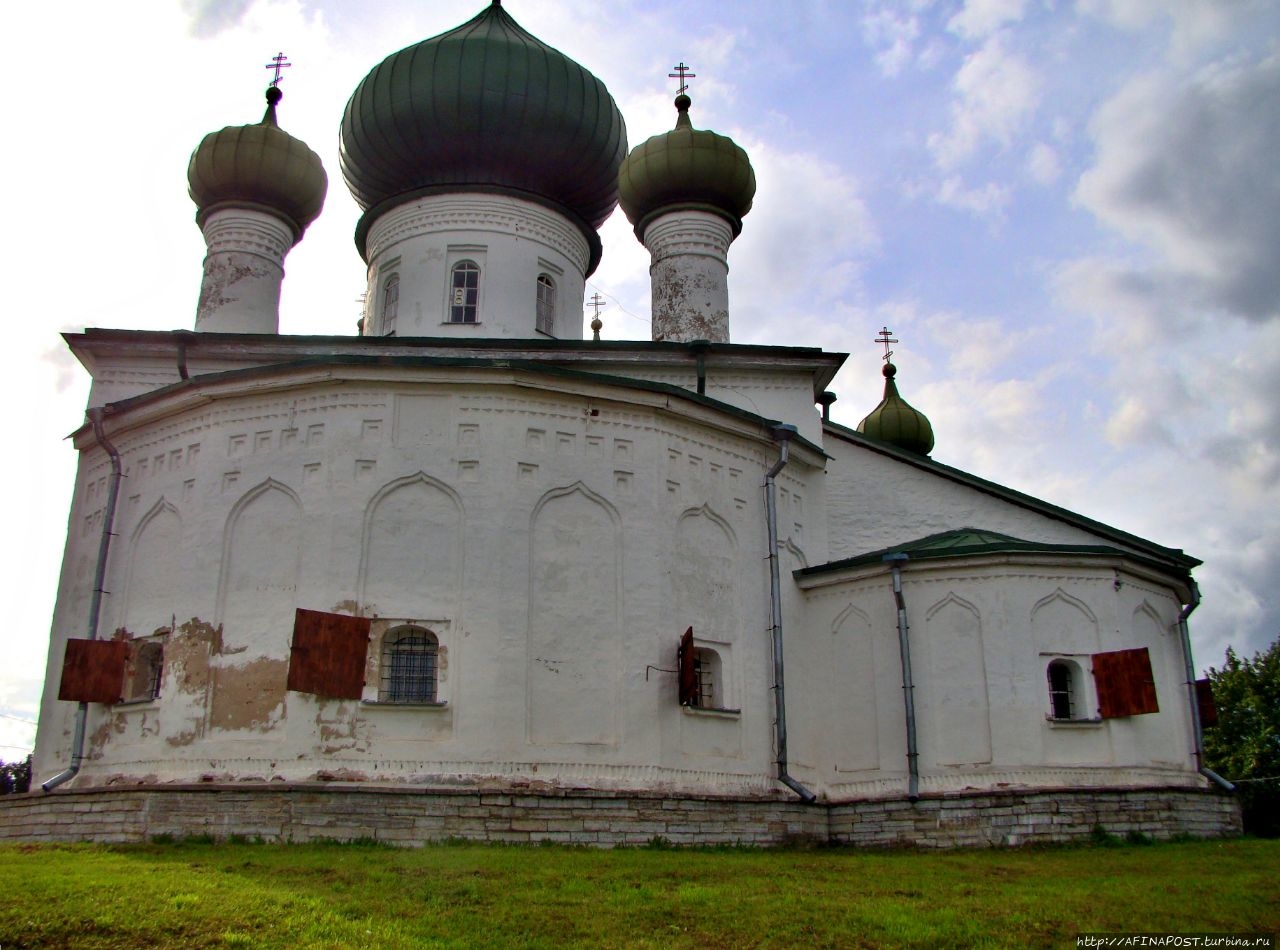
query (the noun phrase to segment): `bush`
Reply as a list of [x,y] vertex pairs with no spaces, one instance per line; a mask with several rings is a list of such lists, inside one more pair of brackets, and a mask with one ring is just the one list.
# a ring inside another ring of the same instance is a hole
[[11,763],[0,763],[0,794],[18,794],[28,792],[30,788],[32,763],[31,757],[29,754],[23,761]]
[[1222,669],[1210,668],[1208,672],[1218,713],[1217,726],[1205,730],[1205,761],[1210,768],[1237,784],[1246,832],[1265,837],[1280,837],[1280,639],[1265,650],[1242,660],[1228,647]]

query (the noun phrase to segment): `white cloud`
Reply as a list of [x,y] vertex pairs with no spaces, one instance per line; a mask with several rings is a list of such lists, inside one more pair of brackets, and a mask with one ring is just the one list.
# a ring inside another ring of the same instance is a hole
[[921,34],[918,17],[902,13],[897,9],[885,6],[874,9],[863,16],[861,23],[864,40],[876,51],[876,62],[884,76],[897,76],[910,62],[914,56],[914,44]]
[[947,176],[940,184],[935,195],[937,201],[946,206],[975,213],[980,216],[997,215],[1008,205],[1011,195],[1009,187],[990,182],[976,187],[967,186],[959,176]]
[[1201,306],[1257,319],[1280,315],[1280,177],[1276,173],[1276,156],[1280,154],[1280,55],[1255,63],[1224,62],[1184,79],[1160,73],[1133,80],[1099,110],[1091,126],[1097,149],[1096,163],[1080,180],[1075,197],[1104,223],[1154,253],[1158,262],[1195,294]]
[[861,297],[860,277],[864,261],[878,246],[877,229],[856,181],[834,164],[809,154],[787,152],[765,142],[744,142],[758,179],[756,202],[744,222],[743,232],[730,251],[730,286],[734,341],[789,343],[801,338],[793,322],[804,315],[818,315],[820,323],[830,321],[835,306]]
[[950,19],[947,25],[948,30],[964,38],[974,40],[986,38],[1007,24],[1021,20],[1027,0],[966,0],[962,9]]
[[1172,31],[1170,50],[1175,59],[1184,59],[1202,48],[1232,35],[1233,29],[1242,22],[1275,6],[1269,0],[1077,0],[1076,7],[1083,14],[1095,16],[1117,27],[1132,31],[1148,29],[1155,23],[1168,19]]
[[253,4],[253,0],[183,0],[182,7],[190,18],[190,30],[192,35],[201,38],[209,38],[215,36],[224,30],[238,25]]
[[1005,34],[995,34],[987,39],[979,49],[968,56],[954,78],[950,130],[929,135],[928,146],[936,164],[944,170],[953,169],[972,157],[979,148],[990,142],[1007,147],[1027,118],[1031,116],[1039,102],[1041,82],[1038,74],[1023,56],[1009,49]]
[[1050,185],[1057,181],[1061,174],[1061,164],[1057,151],[1046,143],[1038,142],[1031,148],[1027,158],[1027,171],[1034,182],[1043,185]]

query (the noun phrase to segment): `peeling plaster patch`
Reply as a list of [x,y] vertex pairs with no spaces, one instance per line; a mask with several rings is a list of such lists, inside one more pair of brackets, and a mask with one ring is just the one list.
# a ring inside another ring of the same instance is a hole
[[319,699],[315,719],[318,735],[323,744],[320,748],[321,753],[328,755],[351,750],[368,753],[371,743],[371,737],[364,720],[353,712],[345,701],[330,701]]
[[[209,720],[211,728],[229,730],[254,729],[261,732],[267,732],[286,716],[283,709],[286,689],[288,661],[262,657],[239,666],[220,667],[216,671],[216,680],[212,695]],[[279,715],[273,715],[279,709]]]
[[199,319],[215,312],[237,298],[227,296],[227,291],[235,284],[250,278],[261,278],[270,276],[270,270],[248,264],[234,264],[226,260],[213,260],[206,265],[197,311]]
[[360,616],[360,610],[358,602],[352,598],[340,601],[334,605],[331,612],[347,614],[353,616]]
[[317,771],[311,779],[315,781],[345,781],[362,782],[368,780],[368,775],[363,772],[343,768],[343,769]]

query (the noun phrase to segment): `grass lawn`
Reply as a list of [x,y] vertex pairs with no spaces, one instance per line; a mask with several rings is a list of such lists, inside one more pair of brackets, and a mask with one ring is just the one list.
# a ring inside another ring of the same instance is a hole
[[171,947],[390,948],[451,947],[1071,947],[1076,932],[1275,932],[1280,929],[1280,841],[1246,840],[955,852],[640,848],[606,851],[558,847],[446,844],[405,851],[370,845],[278,845],[181,842],[140,846],[0,845],[0,947],[119,948]]

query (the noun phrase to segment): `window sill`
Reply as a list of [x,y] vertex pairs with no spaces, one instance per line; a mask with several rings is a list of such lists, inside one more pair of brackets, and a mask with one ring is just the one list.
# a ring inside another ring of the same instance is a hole
[[396,702],[376,700],[361,700],[361,706],[382,709],[404,709],[411,710],[434,709],[443,709],[449,704],[445,701]]
[[1064,727],[1068,728],[1077,727],[1095,727],[1100,725],[1105,721],[1100,718],[1059,719],[1046,715],[1046,722],[1053,727]]
[[728,719],[739,719],[741,711],[739,708],[705,707],[682,705],[681,709],[685,714],[693,716]]
[[156,706],[159,697],[153,697],[130,699],[126,700],[122,699],[111,705],[116,708],[122,707],[127,708],[145,707]]
[[445,320],[440,323],[441,326],[457,326],[476,327],[484,325],[481,321],[459,321]]

